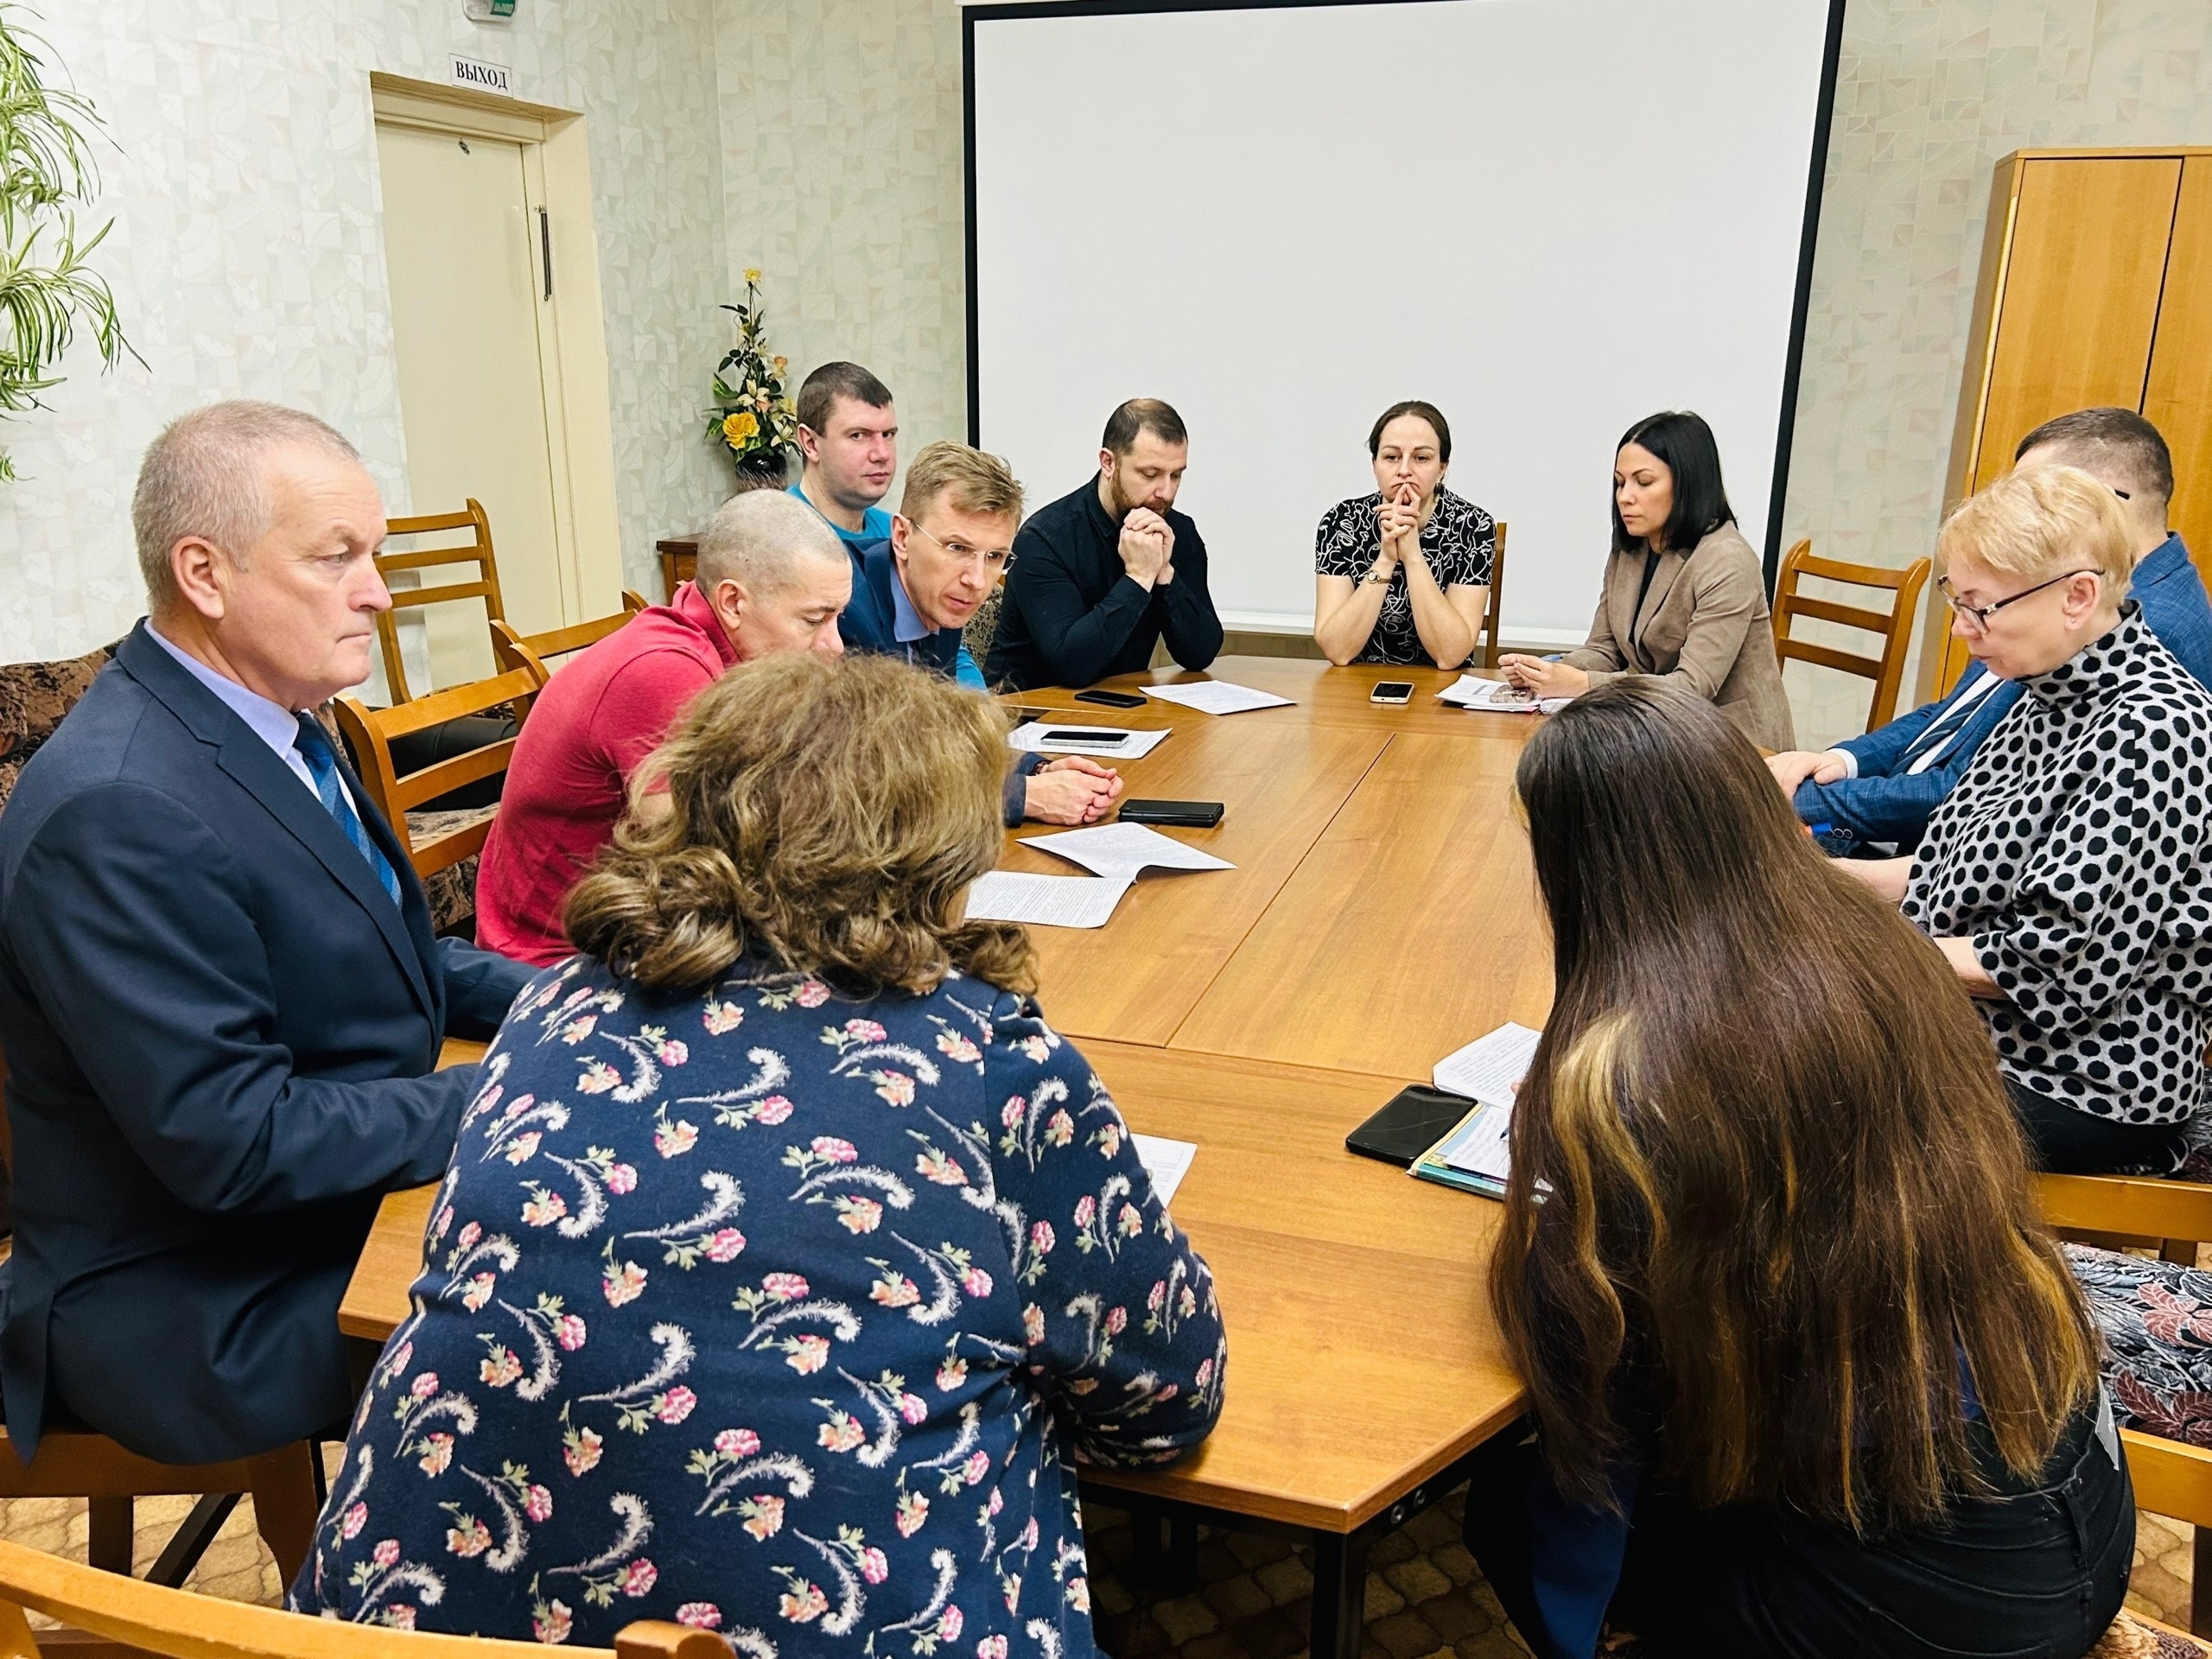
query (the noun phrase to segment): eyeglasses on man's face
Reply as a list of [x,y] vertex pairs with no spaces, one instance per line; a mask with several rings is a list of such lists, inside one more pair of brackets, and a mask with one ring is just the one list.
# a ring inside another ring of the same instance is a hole
[[1998,611],[2076,575],[2087,575],[2101,579],[2101,573],[2094,570],[2077,570],[2056,575],[2034,586],[1985,606],[1974,606],[1964,603],[1956,595],[1948,575],[1936,579],[1938,591],[1957,616],[1976,632],[1986,632],[1991,617]]
[[946,539],[937,537],[918,523],[910,522],[914,531],[930,540],[960,563],[979,563],[985,574],[995,577],[1010,568],[1015,556],[1011,548],[986,549],[974,547],[957,536]]

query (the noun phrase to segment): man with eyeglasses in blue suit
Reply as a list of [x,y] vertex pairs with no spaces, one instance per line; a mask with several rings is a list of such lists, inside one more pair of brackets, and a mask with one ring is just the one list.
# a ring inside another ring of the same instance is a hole
[[[1946,696],[1867,734],[1822,752],[1793,751],[1771,756],[1767,764],[1818,842],[1832,855],[1886,856],[1913,851],[1934,811],[1961,779],[1979,745],[2010,711],[2021,692],[2018,685],[1992,675],[1976,661]],[[2133,410],[2109,407],[2082,410],[2050,420],[2025,435],[2016,449],[2015,467],[2069,465],[2096,477],[2124,501],[2137,534],[2137,561],[2129,591],[2152,630],[2200,682],[2212,686],[2212,602],[2181,538],[2166,523],[2174,480],[2170,448],[2154,425]],[[2023,592],[1984,608],[1992,612],[2026,594]]]
[[[925,448],[909,467],[899,513],[892,518],[890,537],[853,550],[853,598],[838,622],[846,646],[850,651],[896,656],[982,691],[985,682],[964,642],[964,631],[1012,562],[1011,544],[1021,520],[1022,489],[1001,459],[960,443],[942,441]],[[1123,787],[1116,772],[1083,756],[1065,756],[1045,765],[1037,754],[1021,754],[1008,774],[1004,792],[1004,821],[1010,827],[1027,818],[1070,825],[1097,822],[1109,810]]]

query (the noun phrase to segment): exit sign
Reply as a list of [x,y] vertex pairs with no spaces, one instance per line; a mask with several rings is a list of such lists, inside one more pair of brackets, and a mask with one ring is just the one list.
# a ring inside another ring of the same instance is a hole
[[450,57],[452,81],[457,86],[509,97],[514,96],[508,67],[473,60],[456,54]]

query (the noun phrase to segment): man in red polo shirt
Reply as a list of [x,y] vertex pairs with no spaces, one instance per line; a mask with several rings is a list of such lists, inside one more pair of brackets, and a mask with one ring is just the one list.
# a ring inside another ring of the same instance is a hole
[[668,605],[650,608],[560,668],[535,701],[512,759],[496,819],[483,852],[477,887],[478,942],[482,947],[543,967],[572,954],[562,925],[562,907],[570,887],[608,841],[625,807],[629,775],[666,734],[690,698],[736,663],[777,652],[810,650],[832,657],[842,651],[836,622],[850,595],[852,566],[842,543],[821,517],[804,503],[779,492],[756,491],[734,497],[721,508],[701,538],[695,579],[680,586]]

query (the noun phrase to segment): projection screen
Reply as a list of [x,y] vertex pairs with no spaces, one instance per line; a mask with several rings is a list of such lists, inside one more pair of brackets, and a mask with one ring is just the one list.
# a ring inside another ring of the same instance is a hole
[[1167,398],[1191,427],[1190,467],[1180,502],[1206,537],[1216,603],[1230,627],[1310,627],[1314,526],[1331,503],[1374,488],[1364,440],[1376,414],[1402,397],[1437,403],[1453,429],[1449,486],[1510,524],[1502,632],[1513,643],[1578,644],[1588,627],[1607,544],[1613,445],[1632,420],[1665,408],[1694,409],[1714,427],[1740,528],[1767,552],[1786,452],[1842,0],[1411,0],[1397,3],[1192,5],[1078,3],[975,5],[965,13],[970,439],[1009,458],[1037,506],[1089,477],[1107,413],[1132,395]]

